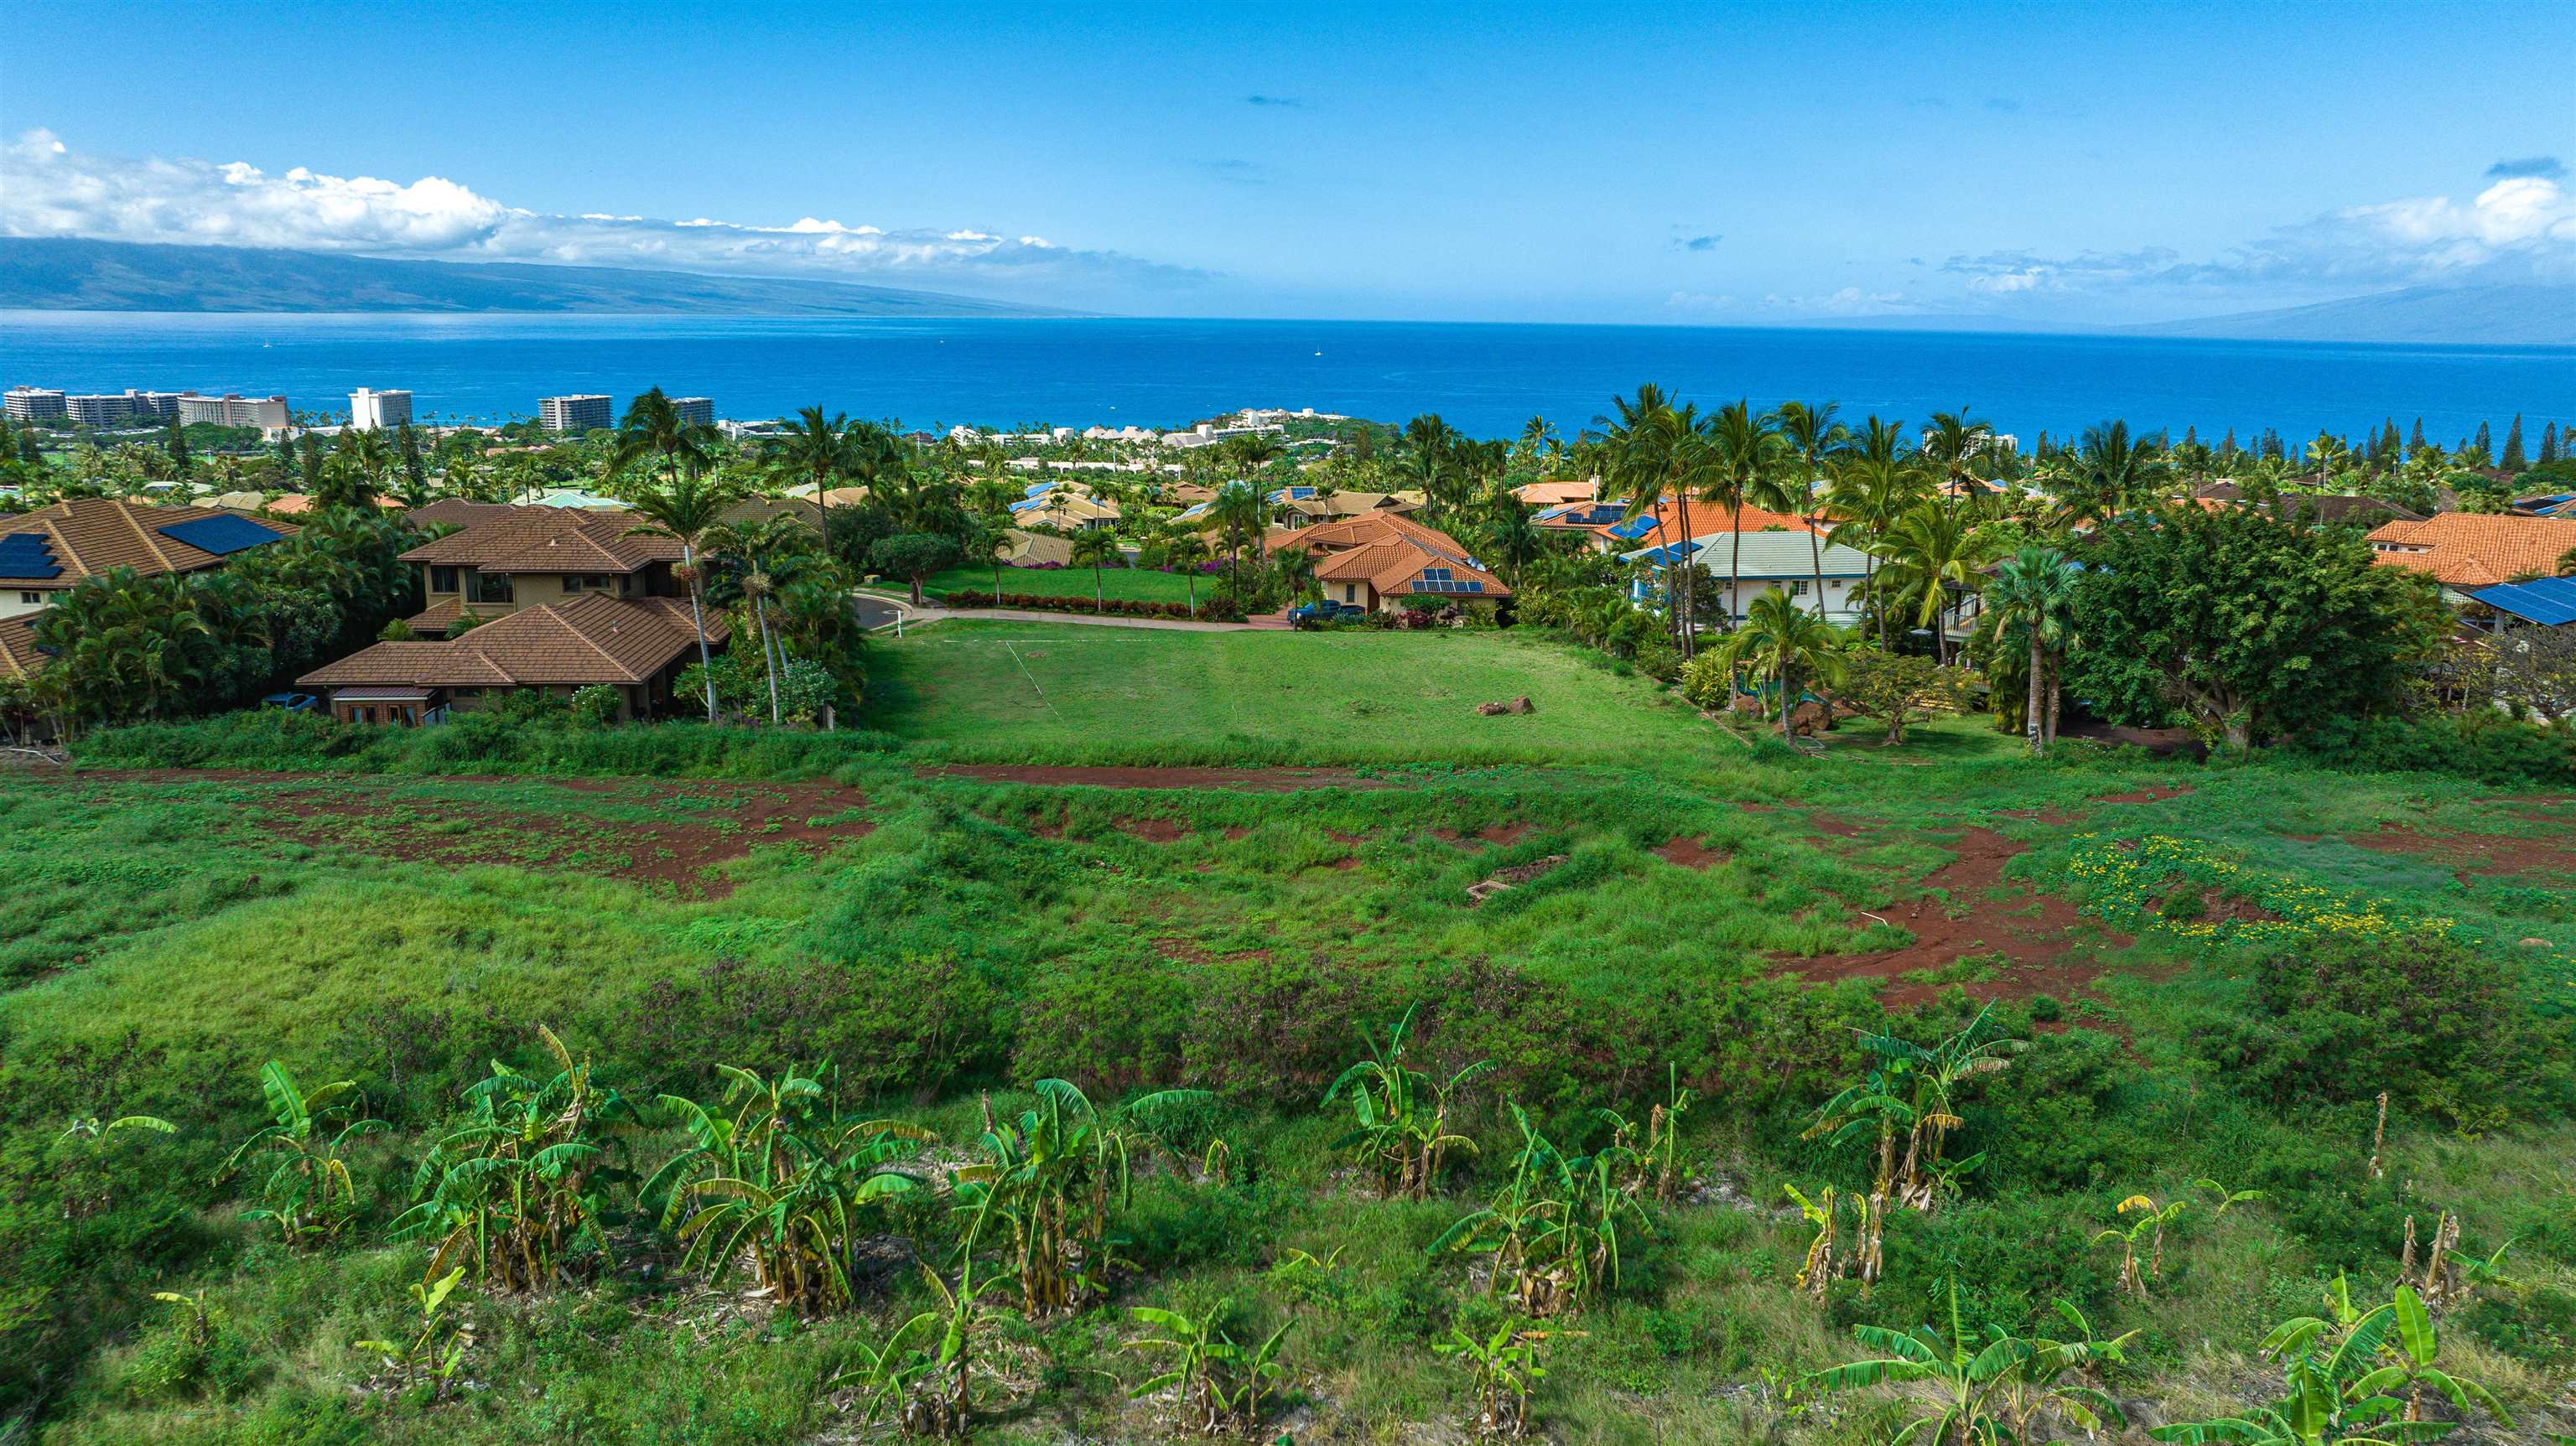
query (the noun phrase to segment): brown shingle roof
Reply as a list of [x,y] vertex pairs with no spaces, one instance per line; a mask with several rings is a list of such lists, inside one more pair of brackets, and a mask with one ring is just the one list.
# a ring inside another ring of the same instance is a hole
[[37,614],[31,613],[0,619],[0,676],[23,676],[31,674],[48,662],[48,657],[35,648],[32,625]]
[[2452,587],[2482,587],[2506,582],[2519,575],[2551,573],[2558,559],[2576,547],[2576,521],[2515,515],[2448,512],[2418,521],[2394,520],[2368,533],[2379,563],[2425,573]]
[[1427,569],[1445,568],[1453,579],[1482,583],[1481,597],[1509,596],[1510,590],[1497,577],[1475,565],[1464,548],[1446,534],[1396,514],[1382,512],[1296,531],[1269,541],[1270,548],[1299,547],[1323,554],[1316,560],[1315,575],[1321,582],[1366,581],[1379,595],[1448,594],[1455,590],[1431,587],[1424,576]]
[[[71,499],[0,522],[0,535],[34,535],[42,537],[59,573],[51,578],[0,577],[0,587],[42,591],[66,591],[86,578],[123,566],[143,576],[197,571],[221,565],[225,556],[199,549],[166,534],[162,529],[203,518],[236,515],[219,509],[194,506],[143,506],[109,498]],[[286,523],[261,523],[283,537],[299,530]]]
[[665,536],[632,532],[638,523],[630,514],[573,508],[513,507],[502,513],[471,521],[460,531],[424,544],[400,555],[403,562],[464,566],[495,572],[632,574],[655,562],[677,562],[682,556],[678,540]]
[[[481,625],[451,640],[382,642],[298,678],[299,686],[390,685],[462,687],[636,684],[646,681],[696,645],[687,601],[667,598],[620,598],[600,593],[587,593],[562,603],[519,610]],[[720,644],[728,634],[721,615],[708,617],[707,641]]]

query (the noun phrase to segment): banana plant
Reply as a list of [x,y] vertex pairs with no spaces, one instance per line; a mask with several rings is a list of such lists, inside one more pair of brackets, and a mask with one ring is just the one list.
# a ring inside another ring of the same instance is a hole
[[[973,1251],[981,1221],[969,1231],[954,1288],[926,1264],[920,1270],[939,1303],[907,1320],[880,1348],[856,1347],[865,1369],[856,1373],[867,1402],[866,1420],[891,1415],[906,1436],[939,1439],[965,1439],[972,1427],[973,1388],[982,1370],[978,1349],[1005,1316],[985,1298],[1009,1291],[1015,1284],[1010,1274],[978,1275]],[[855,1373],[844,1371],[831,1380],[835,1386]]]
[[1794,1185],[1784,1183],[1784,1191],[1798,1207],[1804,1220],[1816,1229],[1795,1280],[1796,1286],[1818,1300],[1823,1299],[1828,1284],[1839,1271],[1835,1254],[1838,1232],[1838,1199],[1836,1190],[1830,1185],[1823,1186],[1812,1201]]
[[2125,1349],[2140,1334],[2135,1329],[2107,1341],[2096,1339],[2089,1319],[2073,1304],[2058,1298],[2052,1305],[2069,1330],[2063,1338],[2032,1336],[2029,1355],[2001,1387],[2001,1409],[2011,1422],[2010,1440],[2018,1441],[2047,1440],[2046,1434],[2032,1431],[2033,1423],[2051,1415],[2070,1421],[2091,1437],[2125,1421],[2116,1403],[2102,1388],[2088,1383],[2087,1376],[2105,1366],[2125,1364]]
[[[2181,1214],[2189,1201],[2177,1200],[2161,1204],[2141,1193],[2120,1201],[2115,1212],[2119,1217],[2137,1216],[2126,1228],[2106,1228],[2092,1237],[2095,1245],[2116,1241],[2123,1249],[2119,1277],[2122,1290],[2139,1299],[2147,1297],[2149,1284],[2160,1276],[2163,1227]],[[2150,1263],[2143,1277],[2138,1268],[2136,1247],[2141,1238],[2152,1236]]]
[[985,1128],[976,1144],[981,1160],[951,1173],[953,1191],[960,1210],[995,1216],[1011,1233],[1010,1255],[1022,1293],[1022,1311],[1034,1319],[1083,1306],[1106,1295],[1115,1242],[1109,1236],[1109,1210],[1129,1198],[1131,1152],[1181,1108],[1213,1099],[1205,1090],[1168,1090],[1147,1095],[1113,1111],[1099,1111],[1077,1086],[1060,1079],[1042,1079],[1035,1084],[1036,1103],[1012,1120],[995,1121],[987,1102]]
[[355,1084],[344,1079],[304,1091],[282,1064],[271,1059],[258,1074],[272,1121],[240,1143],[215,1176],[217,1184],[244,1168],[254,1157],[271,1154],[280,1158],[260,1186],[259,1205],[243,1212],[243,1219],[276,1225],[290,1250],[319,1245],[335,1238],[356,1208],[356,1192],[343,1153],[353,1139],[386,1129],[382,1121],[354,1117]]
[[1903,1446],[1921,1436],[1927,1446],[1998,1446],[2013,1438],[2010,1389],[2021,1377],[2037,1350],[2033,1343],[1993,1330],[1982,1347],[1963,1329],[1955,1279],[1948,1288],[1949,1331],[1945,1334],[1926,1323],[1904,1333],[1873,1325],[1854,1328],[1857,1340],[1882,1354],[1810,1374],[1801,1384],[1823,1392],[1897,1384],[1923,1385],[1933,1395],[1935,1408],[1909,1421],[1889,1439],[1889,1446]]
[[392,1238],[434,1240],[423,1278],[434,1281],[462,1257],[485,1286],[522,1291],[553,1285],[575,1253],[605,1250],[604,1187],[632,1178],[621,1162],[623,1140],[644,1126],[640,1112],[621,1095],[594,1082],[587,1057],[577,1062],[552,1031],[540,1025],[538,1032],[558,1068],[541,1080],[493,1063],[491,1075],[466,1089],[467,1119],[435,1141],[414,1173],[415,1204],[393,1222]]
[[1567,1155],[1532,1126],[1517,1101],[1509,1107],[1523,1138],[1509,1176],[1488,1205],[1458,1220],[1430,1244],[1428,1253],[1464,1252],[1493,1255],[1492,1290],[1510,1296],[1524,1315],[1541,1320],[1578,1308],[1599,1290],[1619,1284],[1622,1223],[1648,1227],[1643,1207],[1621,1184],[1628,1153],[1614,1145],[1587,1155]]
[[2231,1190],[2214,1179],[2205,1178],[2194,1181],[2196,1187],[2211,1193],[2217,1201],[2211,1213],[2222,1217],[2233,1205],[2260,1201],[2266,1198],[2266,1192],[2258,1189],[2240,1190]]
[[177,1128],[168,1121],[148,1115],[130,1115],[103,1122],[97,1115],[75,1116],[56,1138],[57,1143],[79,1141],[88,1148],[65,1161],[61,1170],[60,1203],[66,1219],[86,1219],[108,1208],[115,1196],[103,1160],[108,1137],[130,1129],[171,1136]]
[[1196,1322],[1179,1312],[1153,1307],[1131,1307],[1130,1315],[1165,1334],[1126,1342],[1126,1349],[1170,1352],[1173,1365],[1145,1381],[1130,1393],[1136,1399],[1172,1389],[1187,1427],[1203,1435],[1257,1430],[1270,1385],[1285,1375],[1276,1357],[1293,1321],[1284,1323],[1252,1351],[1239,1346],[1217,1323],[1225,1308],[1222,1303]]
[[1691,1175],[1681,1157],[1678,1143],[1680,1120],[1690,1107],[1693,1092],[1679,1085],[1677,1066],[1668,1062],[1667,1097],[1650,1108],[1641,1133],[1638,1124],[1612,1108],[1595,1108],[1594,1117],[1611,1128],[1612,1142],[1628,1152],[1633,1168],[1625,1187],[1633,1194],[1649,1194],[1659,1202],[1667,1203]]
[[406,1341],[362,1340],[355,1343],[357,1349],[380,1353],[404,1390],[425,1382],[430,1385],[432,1402],[444,1398],[474,1337],[471,1326],[448,1321],[444,1305],[465,1273],[461,1265],[433,1282],[415,1283],[408,1287],[416,1309],[415,1329]]
[[1480,1339],[1453,1325],[1450,1341],[1434,1343],[1434,1352],[1457,1359],[1468,1368],[1478,1406],[1477,1427],[1481,1436],[1518,1438],[1526,1433],[1530,1389],[1547,1374],[1540,1360],[1542,1346],[1553,1336],[1581,1336],[1583,1332],[1549,1331],[1506,1321],[1489,1337]]
[[[2446,1436],[2459,1423],[2422,1420],[2422,1396],[2427,1387],[2444,1394],[2464,1416],[2476,1406],[2510,1429],[2513,1418],[2483,1385],[2436,1369],[2438,1346],[2429,1312],[2411,1287],[2400,1286],[2393,1301],[2363,1312],[2353,1306],[2347,1280],[2339,1275],[2327,1291],[2328,1315],[2293,1318],[2275,1327],[2260,1344],[2259,1353],[2283,1362],[2285,1390],[2280,1400],[2242,1416],[2172,1424],[2149,1432],[2155,1440],[2191,1446],[2243,1442],[2251,1446],[2388,1446]],[[2405,1402],[2387,1393],[2398,1386],[2409,1390]]]
[[1452,1098],[1462,1086],[1491,1069],[1490,1061],[1477,1061],[1440,1080],[1405,1063],[1417,1006],[1409,1007],[1381,1043],[1363,1024],[1359,1031],[1369,1056],[1349,1066],[1331,1085],[1321,1103],[1326,1107],[1348,1094],[1356,1127],[1333,1143],[1332,1149],[1350,1152],[1376,1170],[1382,1195],[1425,1200],[1440,1181],[1446,1157],[1452,1152],[1475,1153],[1474,1143],[1449,1127]]
[[720,1282],[745,1259],[753,1263],[759,1287],[809,1319],[847,1308],[852,1299],[848,1265],[877,1208],[890,1198],[922,1188],[922,1179],[906,1166],[907,1156],[933,1136],[905,1122],[843,1116],[821,1079],[791,1071],[772,1080],[732,1066],[719,1067],[729,1081],[723,1116],[685,1098],[663,1095],[660,1103],[682,1122],[691,1143],[657,1170],[638,1193],[649,1209],[659,1203],[662,1224],[684,1244],[683,1268],[703,1269]]

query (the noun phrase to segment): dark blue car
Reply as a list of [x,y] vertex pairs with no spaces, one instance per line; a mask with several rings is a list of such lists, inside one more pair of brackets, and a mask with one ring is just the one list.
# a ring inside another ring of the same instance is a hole
[[290,691],[270,694],[261,699],[261,706],[291,712],[311,711],[321,706],[322,701],[318,696],[307,693]]

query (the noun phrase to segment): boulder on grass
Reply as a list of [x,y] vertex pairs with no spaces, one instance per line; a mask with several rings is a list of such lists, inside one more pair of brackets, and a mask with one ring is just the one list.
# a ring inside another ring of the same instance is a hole
[[1499,716],[1512,713],[1511,705],[1500,702],[1485,702],[1476,705],[1476,713],[1481,716]]
[[1515,714],[1524,715],[1534,714],[1535,708],[1533,701],[1526,695],[1522,695],[1513,700],[1510,706],[1510,711]]

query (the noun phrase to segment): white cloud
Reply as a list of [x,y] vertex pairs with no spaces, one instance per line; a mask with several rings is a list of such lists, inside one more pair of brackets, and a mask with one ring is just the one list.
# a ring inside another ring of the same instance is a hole
[[2515,175],[2496,180],[2466,201],[2436,195],[2349,206],[2287,227],[2206,260],[2188,261],[2170,248],[2150,247],[2123,253],[2086,252],[2061,258],[2014,250],[1951,257],[1941,266],[1975,296],[1996,297],[2042,293],[2107,294],[2167,289],[2207,294],[2254,288],[2348,294],[2356,288],[2523,280],[2576,281],[2576,196],[2545,175]]
[[708,218],[669,220],[594,212],[563,216],[513,207],[445,177],[424,177],[406,184],[364,176],[343,178],[296,167],[275,175],[247,163],[170,159],[122,160],[74,152],[50,131],[34,129],[0,150],[0,235],[263,247],[463,261],[512,260],[833,279],[903,286],[941,287],[1074,305],[1101,304],[1204,281],[1206,274],[1108,252],[1063,248],[1035,235],[1012,237],[971,227],[894,230],[810,216],[777,227]]

